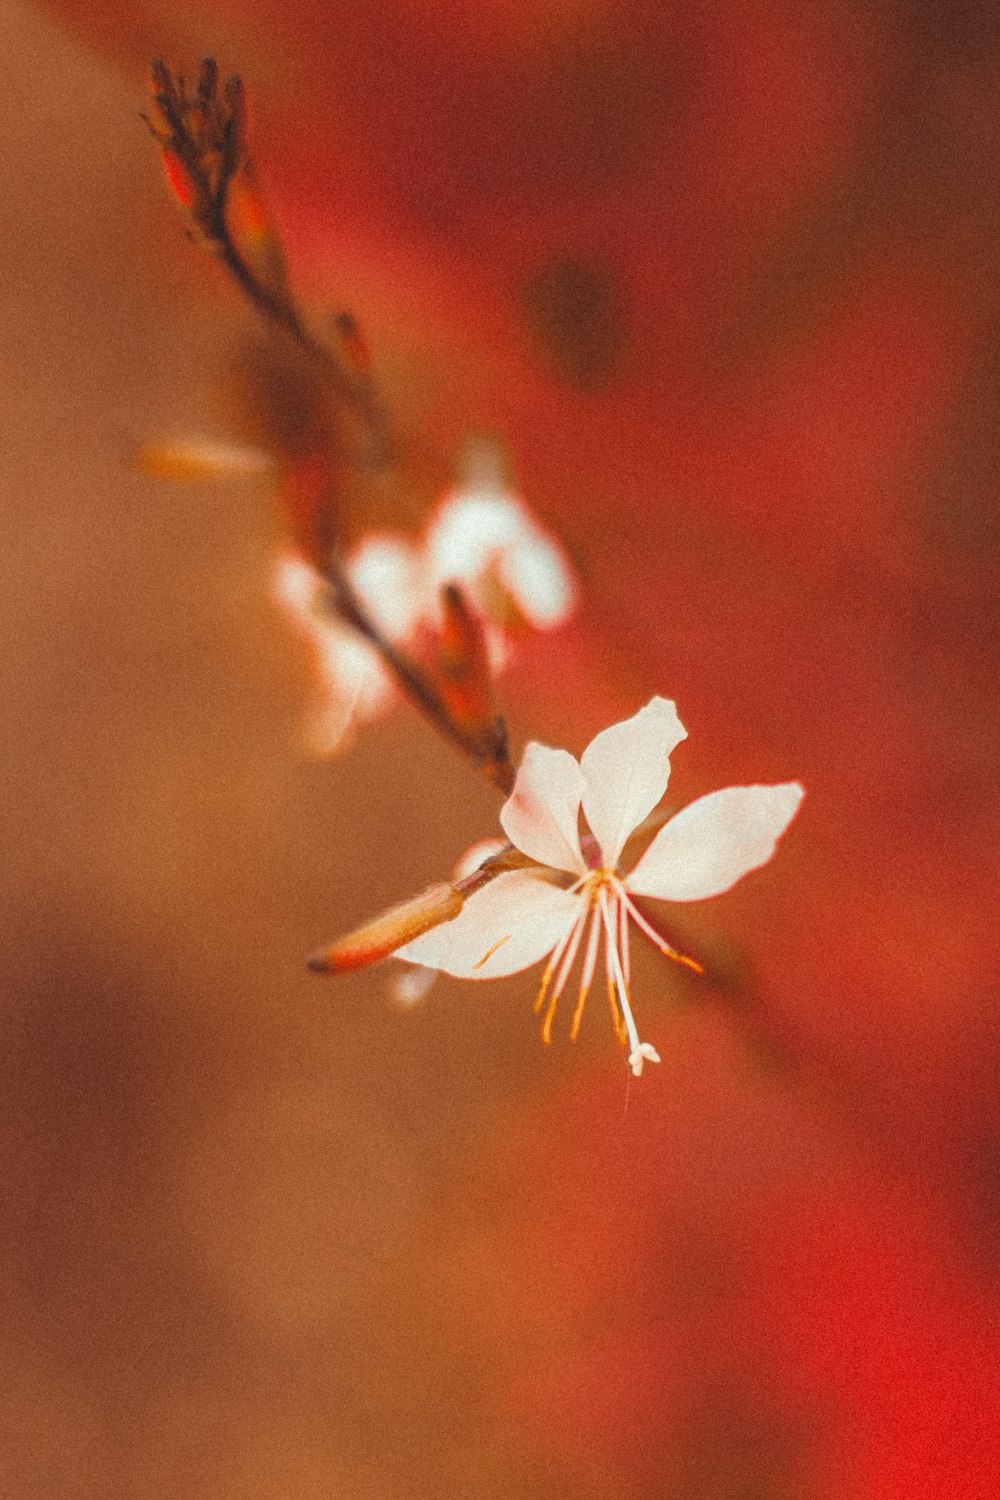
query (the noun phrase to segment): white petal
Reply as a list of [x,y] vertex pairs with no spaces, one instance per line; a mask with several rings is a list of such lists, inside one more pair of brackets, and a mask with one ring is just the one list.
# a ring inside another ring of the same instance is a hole
[[364,639],[352,636],[336,623],[320,622],[315,642],[322,685],[331,698],[351,704],[353,710],[364,720],[378,713],[391,695],[391,682],[381,660]]
[[584,782],[582,802],[587,821],[600,846],[605,867],[614,869],[627,838],[660,801],[668,783],[670,753],[687,736],[672,701],[656,696],[634,716],[596,735],[580,759]]
[[352,703],[325,696],[321,702],[312,707],[306,715],[303,730],[304,748],[308,754],[322,759],[333,755],[347,744],[357,726]]
[[734,787],[711,793],[693,802],[663,827],[624,883],[630,892],[665,900],[688,901],[704,899],[725,892],[745,874],[767,862],[774,853],[776,844],[796,813],[805,791],[798,782],[769,786]]
[[294,625],[309,642],[314,653],[318,695],[309,716],[306,739],[309,752],[322,756],[334,753],[356,725],[377,716],[391,704],[395,691],[381,662],[366,641],[355,636],[321,607],[326,585],[315,570],[296,555],[286,552],[279,560],[275,575],[275,597]]
[[541,863],[580,874],[586,869],[580,849],[578,829],[578,819],[583,783],[580,767],[571,753],[532,742],[525,749],[512,794],[501,810],[500,822],[510,841],[525,854]]
[[469,898],[458,916],[404,945],[395,955],[402,959],[436,968],[459,978],[488,979],[515,973],[541,960],[564,937],[583,908],[584,899],[579,893],[574,895],[528,872],[516,871],[500,875]]
[[395,690],[380,660],[364,641],[347,636],[338,625],[316,620],[317,632],[314,640],[317,656],[318,695],[310,712],[306,736],[307,746],[311,753],[321,756],[333,754],[358,726],[377,717],[391,705]]
[[442,502],[428,528],[425,543],[427,563],[431,575],[438,584],[454,581],[470,584],[487,568],[494,557],[518,538],[524,527],[523,513],[517,502],[505,494],[489,490],[466,490],[453,493]]
[[351,555],[348,566],[351,581],[377,623],[392,639],[400,639],[412,632],[429,606],[416,550],[405,537],[386,534],[373,534],[364,538]]
[[556,544],[540,532],[533,532],[508,549],[500,561],[500,578],[522,614],[533,627],[542,630],[555,628],[569,617],[576,603],[574,582],[564,556]]
[[283,551],[277,558],[273,580],[274,596],[277,602],[295,624],[312,630],[319,599],[325,585],[319,574],[295,552]]
[[388,989],[390,999],[398,1008],[406,1010],[415,1008],[426,998],[437,978],[438,971],[418,964],[400,963],[390,979]]

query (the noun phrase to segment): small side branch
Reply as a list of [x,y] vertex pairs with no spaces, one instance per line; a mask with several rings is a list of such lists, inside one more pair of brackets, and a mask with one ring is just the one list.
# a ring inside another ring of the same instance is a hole
[[[366,431],[373,467],[386,467],[391,449],[385,414],[370,374],[317,338],[296,305],[288,283],[287,266],[281,240],[259,189],[246,142],[246,109],[242,80],[233,74],[220,89],[218,67],[213,59],[204,59],[194,93],[189,95],[182,75],[175,77],[160,59],[152,64],[154,116],[142,116],[161,146],[171,186],[192,223],[195,238],[221,262],[249,303],[272,325],[284,331],[321,370],[333,394],[356,415]],[[338,319],[338,332],[347,345],[343,329],[355,330],[349,314]]]
[[507,797],[512,791],[515,777],[505,723],[501,715],[467,725],[449,709],[444,696],[429,673],[385,636],[369,615],[345,571],[334,558],[324,569],[324,577],[329,587],[331,606],[337,616],[363,636],[377,653],[399,689],[439,734],[457,748]]

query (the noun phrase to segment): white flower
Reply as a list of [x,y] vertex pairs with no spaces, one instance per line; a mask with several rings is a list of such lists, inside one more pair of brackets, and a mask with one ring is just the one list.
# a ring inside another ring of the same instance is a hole
[[[291,621],[311,646],[315,660],[316,697],[310,709],[304,737],[310,751],[317,755],[333,754],[358,725],[376,719],[393,703],[394,687],[378,656],[360,636],[332,616],[324,603],[328,589],[320,574],[298,554],[288,551],[279,555],[275,577],[275,597]],[[384,593],[386,609],[375,608],[374,618],[392,639],[398,635],[389,628],[410,605],[412,596],[408,578],[410,562],[407,545],[388,538],[370,538],[362,551],[349,560],[348,573],[360,597],[371,610],[370,571],[381,580],[381,592],[374,591],[377,602]],[[406,579],[406,586],[395,591],[387,582],[389,572]],[[408,614],[405,630],[397,632],[400,638],[414,627],[419,617],[415,610]]]
[[[377,625],[394,644],[413,642],[424,624],[440,625],[440,588],[458,582],[483,615],[492,665],[499,670],[506,662],[510,629],[519,619],[535,630],[551,630],[568,619],[576,604],[576,588],[568,563],[556,542],[540,527],[521,499],[501,488],[481,487],[458,489],[439,503],[420,543],[399,534],[377,533],[364,538],[345,560],[348,577]],[[307,737],[315,754],[333,753],[355,727],[380,715],[394,702],[395,689],[376,651],[322,607],[326,588],[318,572],[295,553],[284,553],[278,561],[275,592],[280,603],[314,648],[320,694]]]
[[432,519],[425,537],[425,552],[429,577],[436,589],[450,581],[464,582],[489,616],[489,585],[500,591],[532,627],[539,630],[553,629],[568,619],[574,609],[576,588],[565,558],[553,539],[539,526],[522,500],[510,493],[485,487],[458,489],[441,503]]
[[[640,1039],[631,1008],[628,923],[632,919],[665,955],[699,970],[701,966],[677,952],[649,925],[632,898],[638,896],[680,902],[700,900],[725,892],[745,874],[767,862],[799,806],[804,790],[798,783],[730,788],[702,796],[664,824],[633,868],[623,875],[617,867],[626,841],[660,801],[668,784],[670,752],[687,736],[671,701],[656,697],[631,718],[596,735],[579,762],[567,752],[532,743],[527,746],[512,793],[499,817],[509,841],[537,865],[501,874],[468,897],[460,914],[402,946],[396,956],[461,978],[488,979],[516,973],[548,957],[535,1009],[540,1011],[548,998],[542,1037],[549,1042],[556,1005],[565,988],[581,946],[584,951],[579,991],[569,1034],[577,1036],[603,938],[607,987],[616,1031],[636,1077],[646,1061],[659,1062],[655,1048]],[[581,808],[592,837],[580,840]]]

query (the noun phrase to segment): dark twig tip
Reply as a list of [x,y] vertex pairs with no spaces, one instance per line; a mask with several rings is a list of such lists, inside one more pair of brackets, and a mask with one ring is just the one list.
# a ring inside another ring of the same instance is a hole
[[205,102],[211,101],[215,94],[218,78],[218,66],[214,58],[207,57],[202,60],[199,77],[198,88],[199,99]]

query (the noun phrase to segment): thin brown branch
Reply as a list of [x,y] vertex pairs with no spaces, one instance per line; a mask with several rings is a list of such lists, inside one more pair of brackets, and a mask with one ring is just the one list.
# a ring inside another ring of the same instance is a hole
[[[144,117],[162,147],[169,179],[196,232],[196,237],[224,265],[244,297],[269,323],[291,337],[320,370],[334,397],[359,420],[368,440],[368,463],[384,468],[390,453],[388,426],[376,387],[366,368],[359,328],[351,315],[342,313],[335,323],[344,351],[333,349],[313,335],[288,286],[283,247],[258,194],[245,138],[245,107],[241,79],[230,76],[220,93],[218,68],[213,59],[203,61],[194,94],[159,60],[152,65],[155,118]],[[382,632],[353,586],[334,546],[333,503],[325,500],[312,517],[311,554],[318,562],[330,592],[330,609],[373,647],[400,691],[440,735],[457,748],[506,796],[515,781],[503,717],[486,710],[467,723],[451,707],[431,674]],[[238,242],[230,220],[232,192],[237,183],[251,200],[268,256],[268,277],[260,273]],[[477,627],[457,589],[446,600],[446,615],[464,643],[468,659],[459,664],[470,677],[481,671],[481,699],[489,703],[488,668],[474,660]]]
[[[316,337],[296,305],[285,279],[283,253],[280,274],[272,274],[271,285],[257,272],[237,242],[230,220],[231,189],[240,177],[250,184],[254,176],[245,138],[245,107],[241,80],[235,74],[227,80],[220,96],[217,65],[212,58],[203,60],[195,95],[188,95],[181,75],[175,78],[161,60],[151,65],[156,118],[143,117],[164,151],[172,184],[202,243],[227,270],[247,300],[263,317],[286,333],[320,367],[334,395],[356,414],[368,438],[367,463],[381,469],[390,461],[391,445],[384,408],[371,376],[350,370],[332,348]],[[275,247],[281,249],[275,233]]]
[[307,356],[318,364],[335,395],[355,412],[366,434],[368,446],[366,461],[375,470],[386,467],[390,459],[391,445],[384,408],[373,381],[368,377],[357,378],[348,372],[332,350],[313,335],[290,297],[278,297],[257,277],[233,240],[224,211],[220,208],[218,220],[213,220],[212,251],[226,268],[247,300],[267,319],[290,335]]
[[454,718],[431,676],[385,635],[372,619],[335,554],[324,569],[324,577],[330,588],[331,605],[338,617],[363,636],[377,653],[402,693],[440,735],[465,754],[493,785],[507,797],[512,791],[515,777],[504,719],[499,715],[480,733],[471,733]]

